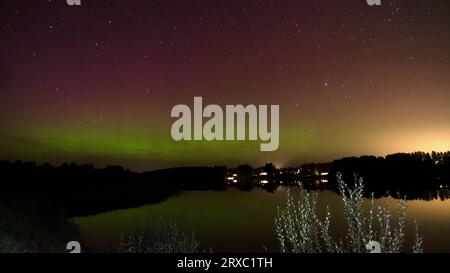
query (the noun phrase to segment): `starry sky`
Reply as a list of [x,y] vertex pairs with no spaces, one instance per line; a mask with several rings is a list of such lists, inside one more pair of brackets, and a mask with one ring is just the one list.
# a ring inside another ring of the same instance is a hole
[[[83,0],[80,7],[69,7],[64,0],[2,0],[0,6],[0,160],[32,160],[57,164],[64,162],[92,163],[98,166],[117,164],[136,170],[142,170],[185,165],[234,165],[245,163],[256,165],[271,161],[280,167],[315,161],[327,161],[344,156],[368,154],[381,155],[396,152],[450,150],[450,0],[382,0],[381,7],[368,6],[365,0],[241,0],[142,1],[120,0]],[[280,104],[280,146],[276,152],[260,152],[258,142],[239,141],[233,142],[175,142],[170,136],[170,128],[175,119],[170,117],[170,111],[175,104],[193,105],[193,96],[203,96],[203,104]]]

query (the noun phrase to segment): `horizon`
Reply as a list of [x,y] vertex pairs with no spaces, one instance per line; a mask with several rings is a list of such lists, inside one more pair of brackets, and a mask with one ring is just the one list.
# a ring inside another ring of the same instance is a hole
[[96,169],[102,169],[110,166],[114,166],[121,167],[127,170],[137,173],[142,173],[160,170],[177,168],[204,167],[225,167],[229,169],[234,169],[240,166],[244,165],[248,165],[255,169],[258,168],[264,167],[264,165],[270,163],[274,164],[277,169],[283,169],[296,168],[306,164],[326,164],[331,163],[336,160],[347,158],[374,157],[379,158],[385,158],[390,155],[401,154],[406,154],[423,153],[431,155],[434,152],[440,154],[450,153],[450,150],[444,151],[421,151],[417,150],[412,152],[398,152],[381,155],[364,154],[358,155],[349,155],[341,157],[334,158],[327,161],[306,161],[298,163],[295,165],[277,165],[277,163],[272,161],[263,162],[263,163],[254,165],[247,163],[242,163],[234,165],[217,164],[205,165],[177,165],[158,168],[157,167],[153,168],[134,169],[129,167],[125,165],[117,164],[105,164],[103,165],[90,162],[80,162],[72,161],[52,162],[29,160],[24,160],[18,159],[14,160],[8,159],[4,159],[0,158],[0,161],[3,161],[12,163],[16,162],[29,163],[34,163],[38,166],[41,166],[45,164],[49,164],[53,167],[60,167],[65,164],[75,164],[78,166],[86,165],[90,165]]

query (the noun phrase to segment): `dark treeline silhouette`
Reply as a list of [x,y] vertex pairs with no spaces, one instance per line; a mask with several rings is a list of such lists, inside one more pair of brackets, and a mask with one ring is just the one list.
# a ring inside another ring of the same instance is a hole
[[227,168],[222,166],[217,166],[215,167],[184,167],[164,169],[146,172],[139,174],[139,178],[148,181],[155,181],[164,182],[166,185],[176,189],[185,190],[226,190],[225,177],[227,172]]
[[0,200],[2,204],[14,205],[17,201],[17,196],[27,196],[29,199],[20,199],[25,202],[34,202],[38,199],[53,202],[55,206],[62,206],[68,216],[88,215],[120,208],[125,208],[160,202],[171,196],[186,190],[222,190],[226,188],[225,179],[226,167],[196,167],[176,168],[140,173],[133,172],[118,166],[109,166],[105,168],[96,168],[92,165],[63,164],[59,168],[46,164],[38,165],[33,162],[17,162],[0,161],[0,190],[3,194]]
[[345,181],[353,181],[355,176],[363,178],[366,186],[369,191],[374,192],[390,191],[392,192],[410,190],[426,190],[441,185],[448,185],[450,174],[450,152],[442,153],[430,153],[416,152],[414,153],[398,153],[381,157],[370,156],[350,157],[334,161],[330,170],[329,176],[332,181],[335,181],[337,172],[342,173]]
[[222,167],[194,167],[174,168],[138,173],[116,166],[110,166],[103,168],[96,168],[92,165],[63,164],[58,167],[47,164],[39,165],[33,162],[17,162],[0,161],[0,205],[20,206],[18,199],[23,204],[27,202],[31,205],[45,202],[47,207],[57,207],[62,209],[58,212],[71,216],[88,215],[120,208],[127,208],[160,202],[169,197],[187,190],[225,190],[229,185],[243,191],[249,191],[258,186],[272,193],[281,185],[297,185],[301,182],[306,187],[313,189],[329,189],[337,192],[336,174],[340,171],[347,183],[353,181],[355,177],[363,177],[367,194],[374,193],[377,198],[388,193],[406,195],[410,199],[419,199],[430,200],[448,196],[450,176],[450,152],[442,153],[429,153],[417,152],[412,154],[401,153],[389,155],[385,157],[365,156],[344,158],[328,163],[315,164],[311,163],[289,168],[279,169],[271,162],[255,169],[249,165],[242,165],[233,169]]
[[367,198],[373,193],[376,198],[388,195],[410,199],[432,200],[439,199],[443,200],[449,198],[450,178],[450,152],[441,153],[435,152],[430,153],[416,152],[414,153],[397,153],[383,157],[367,156],[342,158],[329,163],[307,163],[297,167],[278,169],[271,163],[255,169],[248,165],[242,165],[235,169],[230,169],[229,173],[231,184],[239,189],[249,191],[256,186],[262,187],[269,192],[275,192],[278,186],[285,185],[301,185],[305,188],[313,190],[331,190],[339,193],[336,177],[338,173],[342,174],[345,182],[352,184],[357,179],[363,178]]

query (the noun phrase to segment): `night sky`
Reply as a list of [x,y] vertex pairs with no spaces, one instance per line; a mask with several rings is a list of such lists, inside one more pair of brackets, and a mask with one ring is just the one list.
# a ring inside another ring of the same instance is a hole
[[[119,164],[132,169],[141,170],[184,165],[234,165],[244,163],[256,165],[271,161],[280,166],[296,165],[306,161],[327,161],[344,156],[368,154],[381,155],[396,152],[450,150],[450,1],[446,0],[383,0],[380,7],[368,7],[365,0],[225,1],[181,1],[82,0],[81,7],[70,7],[62,0],[2,0],[0,6],[0,160],[32,160],[57,164],[64,162],[92,163],[96,165]],[[175,119],[170,118],[170,111],[175,104],[193,105],[193,96],[203,96],[203,104],[280,104],[280,146],[276,152],[260,152],[259,142],[175,142],[170,136],[170,128]]]

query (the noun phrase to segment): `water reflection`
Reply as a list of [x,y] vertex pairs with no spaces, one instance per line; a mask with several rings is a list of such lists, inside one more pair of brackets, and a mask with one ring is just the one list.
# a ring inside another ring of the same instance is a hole
[[[287,186],[297,186],[308,190],[319,191],[329,190],[339,194],[339,191],[336,185],[332,183],[327,179],[302,180],[284,181],[272,180],[265,178],[248,181],[238,181],[228,185],[230,187],[235,187],[238,189],[245,191],[249,191],[255,187],[266,190],[267,192],[274,193],[278,187]],[[371,197],[372,192],[375,198],[379,198],[391,196],[397,198],[405,198],[408,200],[419,200],[428,201],[439,200],[443,201],[450,198],[450,186],[445,184],[430,183],[431,186],[427,188],[415,189],[391,189],[379,190],[371,188],[365,190],[366,197]]]
[[[276,215],[278,206],[283,206],[286,199],[288,189],[295,198],[300,186],[318,191],[318,214],[324,216],[328,205],[333,216],[332,220],[333,234],[337,237],[342,237],[345,232],[344,220],[340,196],[330,189],[326,189],[323,183],[310,182],[304,183],[299,181],[292,185],[287,186],[272,183],[255,185],[243,191],[236,186],[222,191],[189,191],[160,203],[131,209],[119,210],[88,217],[77,217],[72,220],[80,227],[81,235],[85,240],[103,246],[107,243],[112,244],[121,238],[122,234],[127,234],[145,225],[150,221],[157,219],[167,220],[174,219],[188,232],[194,230],[202,249],[211,249],[215,252],[275,252],[279,250],[274,229],[274,219]],[[408,217],[406,234],[413,234],[413,218],[417,219],[420,225],[420,230],[424,237],[424,252],[432,252],[439,251],[450,252],[450,200],[448,200],[448,191],[436,192],[431,191],[422,195],[423,199],[411,200],[407,202],[408,208]],[[388,201],[396,218],[396,202],[392,198],[382,197],[375,201],[375,205],[385,205]],[[439,196],[446,196],[442,200]]]

